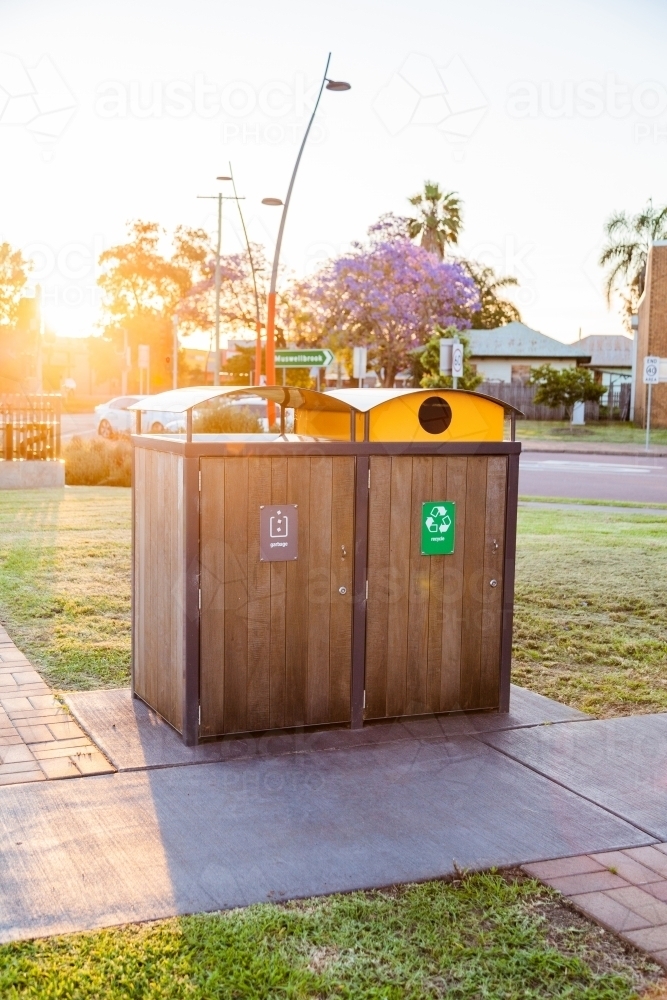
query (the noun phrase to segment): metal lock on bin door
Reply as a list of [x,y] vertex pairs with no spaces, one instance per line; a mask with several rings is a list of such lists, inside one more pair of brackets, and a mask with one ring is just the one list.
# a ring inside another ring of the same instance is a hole
[[495,579],[491,579],[493,580],[490,580],[490,586],[493,588],[497,587],[498,583],[499,582]]
[[344,595],[347,593],[347,589],[345,586],[341,586],[340,588],[339,586],[339,594]]

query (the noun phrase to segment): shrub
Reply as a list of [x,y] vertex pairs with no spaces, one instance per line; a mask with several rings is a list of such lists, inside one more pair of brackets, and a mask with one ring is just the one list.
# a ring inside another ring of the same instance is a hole
[[132,449],[130,441],[126,438],[110,441],[100,438],[85,440],[75,437],[62,449],[65,462],[65,480],[67,485],[95,486],[97,485],[131,487]]
[[195,433],[262,433],[262,426],[258,418],[247,408],[236,406],[231,406],[224,404],[210,404],[194,412],[193,429]]

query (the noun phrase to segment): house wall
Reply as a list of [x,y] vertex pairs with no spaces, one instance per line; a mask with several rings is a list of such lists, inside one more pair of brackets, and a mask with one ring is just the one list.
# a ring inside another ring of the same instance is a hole
[[[636,422],[645,425],[646,416],[647,387],[643,383],[644,358],[649,355],[667,358],[667,242],[659,242],[651,247],[648,258],[645,290],[639,305],[638,314],[637,357],[634,413]],[[652,394],[651,425],[657,427],[667,427],[667,382],[653,386]]]
[[477,373],[487,381],[512,382],[512,367],[525,369],[528,365],[532,369],[548,363],[557,369],[571,368],[576,366],[576,359],[551,358],[533,359],[524,357],[508,358],[490,358],[478,357],[473,355],[471,361],[476,367]]

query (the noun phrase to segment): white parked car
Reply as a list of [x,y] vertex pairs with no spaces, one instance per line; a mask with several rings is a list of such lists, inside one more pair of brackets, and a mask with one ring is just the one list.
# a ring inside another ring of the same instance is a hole
[[[138,395],[116,397],[107,402],[94,407],[97,416],[98,434],[103,437],[109,439],[120,435],[133,433],[136,425],[136,413],[127,409],[130,405],[150,397]],[[173,420],[174,415],[165,411],[151,410],[142,413],[142,431],[149,431],[155,433],[164,432],[166,425]]]

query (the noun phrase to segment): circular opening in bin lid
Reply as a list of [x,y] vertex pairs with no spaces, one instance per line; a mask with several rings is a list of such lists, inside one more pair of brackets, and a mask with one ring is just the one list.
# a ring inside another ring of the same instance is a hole
[[452,411],[448,402],[440,397],[434,396],[426,399],[421,405],[418,412],[418,417],[420,425],[427,433],[436,435],[444,432],[450,425],[452,418]]

